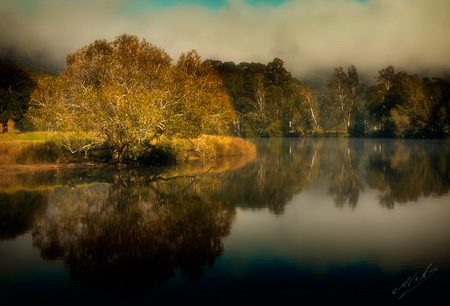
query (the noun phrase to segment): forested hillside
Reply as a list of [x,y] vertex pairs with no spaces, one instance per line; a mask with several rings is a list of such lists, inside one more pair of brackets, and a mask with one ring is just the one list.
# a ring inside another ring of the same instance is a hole
[[292,76],[281,59],[276,58],[267,64],[255,63],[241,63],[210,61],[222,77],[223,84],[232,100],[237,115],[234,124],[234,132],[238,135],[246,137],[260,137],[346,135],[357,137],[366,136],[389,137],[445,137],[450,135],[450,84],[448,80],[435,77],[423,78],[416,74],[410,74],[405,71],[396,71],[392,65],[381,69],[370,86],[364,84],[355,66],[335,68],[321,81],[308,84]]

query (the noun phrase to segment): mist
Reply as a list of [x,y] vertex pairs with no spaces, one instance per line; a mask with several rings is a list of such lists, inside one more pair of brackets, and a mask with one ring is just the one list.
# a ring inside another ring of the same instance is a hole
[[196,49],[204,59],[215,59],[223,61],[267,63],[276,57],[283,59],[286,67],[297,78],[316,71],[331,70],[335,67],[355,65],[360,73],[373,74],[389,65],[412,72],[423,71],[435,73],[450,70],[450,37],[448,33],[450,26],[450,0],[371,0],[362,3],[352,0],[309,0],[289,1],[277,6],[264,5],[252,6],[241,0],[229,0],[228,5],[216,10],[199,6],[180,5],[164,8],[147,5],[145,9],[129,6],[125,0],[95,0],[91,1],[49,0],[30,1],[14,0],[2,0],[0,7],[0,56],[42,64],[60,69],[64,66],[66,56],[97,39],[111,40],[124,33],[136,35],[165,50],[176,60],[181,53]]

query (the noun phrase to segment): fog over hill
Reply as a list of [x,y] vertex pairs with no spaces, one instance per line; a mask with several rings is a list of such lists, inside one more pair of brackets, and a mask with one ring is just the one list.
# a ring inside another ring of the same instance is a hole
[[225,6],[217,8],[184,2],[175,2],[172,6],[160,7],[154,5],[155,1],[135,1],[115,0],[72,1],[66,0],[2,0],[0,7],[0,57],[20,63],[54,70],[63,69],[66,55],[98,39],[112,40],[123,33],[136,35],[165,50],[175,59],[183,52],[195,49],[204,57],[223,61],[267,63],[276,57],[283,59],[286,67],[295,76],[301,78],[305,75],[331,73],[334,67],[355,65],[361,74],[371,78],[381,69],[389,65],[415,73],[438,75],[450,70],[450,37],[447,32],[450,27],[450,0],[367,0],[311,0],[285,1],[277,5],[255,5],[243,0],[228,0]]

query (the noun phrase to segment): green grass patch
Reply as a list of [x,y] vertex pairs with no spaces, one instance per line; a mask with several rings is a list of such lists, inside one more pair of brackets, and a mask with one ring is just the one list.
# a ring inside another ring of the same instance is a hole
[[26,141],[43,142],[50,141],[57,134],[54,132],[26,132],[24,133],[4,133],[0,134],[0,142],[8,141],[11,142],[11,141],[16,142]]

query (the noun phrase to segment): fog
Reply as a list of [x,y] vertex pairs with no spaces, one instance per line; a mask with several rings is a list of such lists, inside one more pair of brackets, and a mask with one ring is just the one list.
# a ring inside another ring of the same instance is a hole
[[286,68],[296,76],[301,76],[316,70],[331,70],[335,67],[355,65],[360,72],[372,74],[389,65],[412,72],[420,70],[435,71],[450,69],[450,34],[450,0],[371,0],[361,3],[354,0],[293,0],[277,6],[262,5],[252,6],[241,0],[229,0],[228,5],[216,10],[199,6],[181,5],[163,8],[149,5],[139,6],[135,0],[133,7],[124,0],[2,0],[0,4],[0,54],[5,57],[44,63],[48,66],[60,68],[64,66],[65,57],[79,48],[98,39],[112,40],[117,36],[124,33],[136,35],[165,50],[175,59],[183,52],[195,49],[205,58],[238,62],[242,61],[267,63],[277,56],[284,60]]

